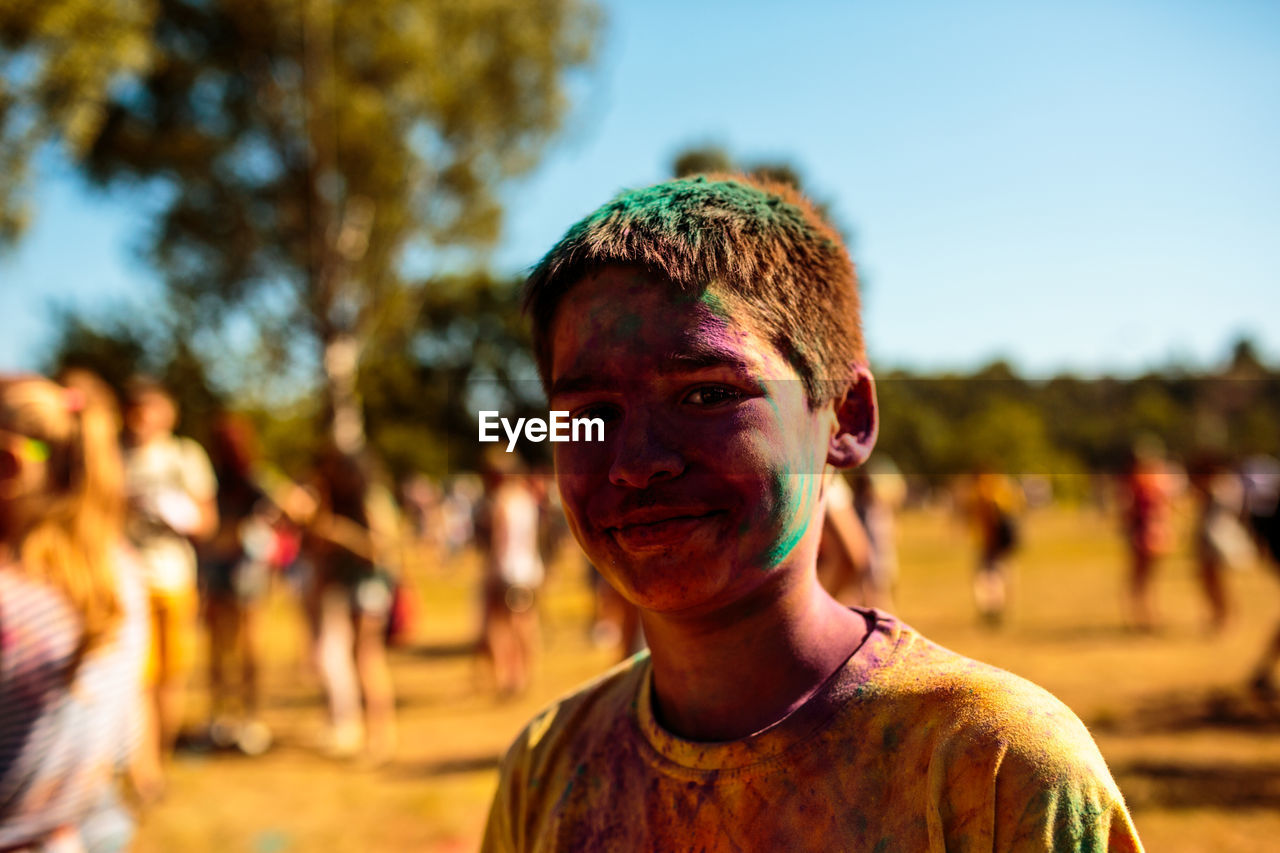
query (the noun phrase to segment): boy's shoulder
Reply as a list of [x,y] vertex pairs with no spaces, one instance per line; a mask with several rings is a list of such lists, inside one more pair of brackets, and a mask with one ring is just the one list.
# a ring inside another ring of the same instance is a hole
[[967,657],[931,641],[904,625],[894,666],[884,668],[868,683],[870,716],[892,718],[881,721],[886,729],[909,730],[915,727],[932,739],[932,752],[984,750],[988,760],[1003,762],[1002,774],[1026,774],[1046,782],[1083,774],[1111,780],[1104,761],[1086,727],[1076,714],[1049,691],[1014,673]]

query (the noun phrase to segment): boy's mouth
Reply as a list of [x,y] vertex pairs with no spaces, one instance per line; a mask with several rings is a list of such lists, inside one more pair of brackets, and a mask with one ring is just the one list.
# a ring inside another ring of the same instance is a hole
[[723,510],[665,510],[650,508],[626,515],[616,524],[608,526],[606,530],[623,549],[636,551],[665,549],[683,541],[705,523],[723,514]]

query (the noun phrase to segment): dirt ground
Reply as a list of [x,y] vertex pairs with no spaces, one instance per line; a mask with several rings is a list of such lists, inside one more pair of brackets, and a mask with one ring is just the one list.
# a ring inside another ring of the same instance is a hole
[[[914,512],[899,519],[900,570],[896,614],[942,644],[1037,681],[1070,705],[1093,731],[1131,808],[1148,851],[1276,851],[1280,834],[1280,705],[1262,703],[1242,688],[1249,668],[1280,613],[1280,583],[1263,568],[1230,573],[1236,622],[1222,635],[1209,636],[1187,553],[1174,554],[1159,570],[1158,586],[1166,627],[1158,634],[1137,636],[1123,631],[1119,607],[1124,561],[1114,521],[1089,510],[1039,510],[1028,519],[1017,563],[1013,613],[1003,630],[980,628],[970,602],[971,544],[967,529],[942,512]],[[470,654],[477,621],[474,554],[449,561],[424,560],[412,573],[420,612],[411,644],[392,654],[399,706],[400,748],[394,763],[379,768],[327,760],[314,748],[323,730],[324,710],[318,689],[306,668],[302,624],[283,589],[271,600],[265,718],[276,733],[276,745],[262,758],[186,750],[174,760],[167,797],[143,816],[135,849],[146,853],[177,851],[470,851],[478,847],[501,753],[522,725],[540,706],[611,664],[610,652],[592,648],[587,632],[591,603],[579,566],[568,557],[557,566],[544,599],[544,652],[533,691],[517,701],[499,702]],[[198,677],[190,717],[193,727],[202,717],[206,698]]]

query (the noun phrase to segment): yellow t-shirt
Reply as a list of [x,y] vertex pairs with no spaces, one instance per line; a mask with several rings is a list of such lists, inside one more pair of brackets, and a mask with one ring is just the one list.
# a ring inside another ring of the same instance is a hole
[[[644,652],[542,712],[523,730],[504,759],[483,847],[487,851],[651,850],[990,851],[1141,851],[1141,846],[1117,788],[1085,727],[1065,705],[1026,680],[943,649],[883,612],[863,610],[871,629],[865,642],[808,702],[778,723],[739,742],[701,743],[677,739],[654,720],[651,702],[651,663]],[[743,678],[751,678],[750,662],[744,661]]]

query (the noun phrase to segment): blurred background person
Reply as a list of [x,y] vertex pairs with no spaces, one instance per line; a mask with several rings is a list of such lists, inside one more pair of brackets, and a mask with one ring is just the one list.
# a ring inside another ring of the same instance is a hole
[[1189,464],[1189,480],[1195,503],[1195,519],[1192,534],[1192,549],[1196,562],[1198,579],[1209,610],[1208,631],[1216,634],[1226,627],[1231,615],[1231,608],[1224,574],[1226,568],[1243,568],[1253,559],[1254,551],[1245,528],[1241,522],[1244,500],[1244,490],[1240,476],[1222,460],[1210,455],[1202,455]]
[[451,559],[461,553],[468,544],[473,542],[476,536],[475,523],[479,503],[483,494],[483,486],[479,478],[466,474],[453,477],[448,483],[440,508],[441,536],[445,559]]
[[170,754],[178,737],[185,713],[185,693],[194,657],[198,608],[196,555],[191,541],[207,539],[217,531],[216,482],[207,454],[195,440],[174,435],[179,413],[175,399],[161,384],[147,377],[135,377],[126,388],[125,437],[125,491],[128,501],[126,532],[138,554],[149,599],[152,624],[152,641],[148,672],[153,699],[155,736],[161,756]]
[[[1245,461],[1243,468],[1244,502],[1245,515],[1264,563],[1276,573],[1280,575],[1280,462],[1273,457],[1258,454]],[[1280,661],[1280,623],[1274,629],[1250,675],[1250,685],[1253,691],[1264,698],[1274,699],[1278,693],[1274,678],[1275,669]]]
[[341,451],[330,443],[320,453],[309,486],[310,501],[303,492],[296,493],[289,512],[304,528],[304,550],[315,572],[308,593],[315,622],[315,657],[327,697],[331,727],[324,747],[332,757],[349,758],[363,754],[374,764],[392,759],[396,746],[394,690],[386,654],[387,626],[393,600],[393,583],[390,575],[398,550],[398,523],[391,493],[376,480],[372,461],[364,454]]
[[483,554],[483,590],[482,649],[492,666],[494,681],[499,697],[508,698],[522,694],[529,687],[539,641],[538,593],[545,575],[539,547],[539,501],[518,458],[512,454],[496,451],[485,456],[483,473],[484,493],[476,518],[476,540]]
[[1249,528],[1263,557],[1273,565],[1280,564],[1280,466],[1280,460],[1264,455],[1255,455],[1246,460],[1242,467],[1242,476],[1244,515]]
[[827,496],[822,534],[817,557],[817,578],[832,596],[846,604],[864,605],[870,568],[870,545],[865,531],[855,510],[853,493],[843,472],[833,469],[827,473]]
[[973,596],[980,617],[985,624],[998,627],[1005,618],[1009,597],[1008,561],[1020,543],[1020,513],[1024,502],[1021,489],[1009,476],[987,468],[974,475],[968,501],[968,509],[975,535],[978,553],[977,567],[973,582]]
[[217,483],[217,529],[212,537],[198,547],[200,596],[207,629],[210,718],[208,732],[213,745],[221,747],[236,746],[249,755],[260,754],[270,746],[271,732],[259,717],[260,695],[259,674],[261,611],[271,583],[271,559],[276,539],[271,503],[255,476],[257,453],[252,424],[245,418],[223,413],[214,425],[208,450]]
[[868,540],[868,561],[863,587],[862,600],[864,604],[886,610],[893,610],[893,590],[897,580],[898,561],[895,518],[906,497],[906,482],[892,461],[886,456],[877,454],[864,466],[853,473],[853,496],[854,508]]
[[563,509],[560,493],[551,468],[543,468],[532,474],[527,480],[539,501],[539,551],[544,567],[551,572],[562,556],[580,565],[586,561],[573,536]]
[[592,594],[592,605],[590,637],[594,647],[614,649],[614,659],[618,661],[624,660],[646,647],[637,607],[619,594],[585,558],[585,579]]
[[439,558],[443,542],[443,530],[442,505],[444,497],[443,489],[431,478],[418,472],[403,479],[400,486],[401,506],[407,530],[416,546],[424,552],[430,554],[432,563]]
[[144,593],[122,538],[123,501],[118,418],[110,392],[92,376],[75,371],[62,386],[38,377],[0,377],[0,850],[125,850],[133,833],[132,819],[119,803],[117,782],[128,770],[144,797],[156,793],[155,764],[141,764],[137,750],[142,737],[142,671],[149,633]]
[[1173,476],[1163,456],[1163,446],[1154,436],[1146,436],[1136,441],[1127,471],[1121,476],[1119,484],[1119,500],[1123,531],[1129,556],[1129,579],[1127,597],[1127,617],[1132,628],[1141,631],[1153,631],[1159,622],[1152,586],[1152,579],[1157,561],[1168,552],[1171,540],[1171,507],[1174,490]]

